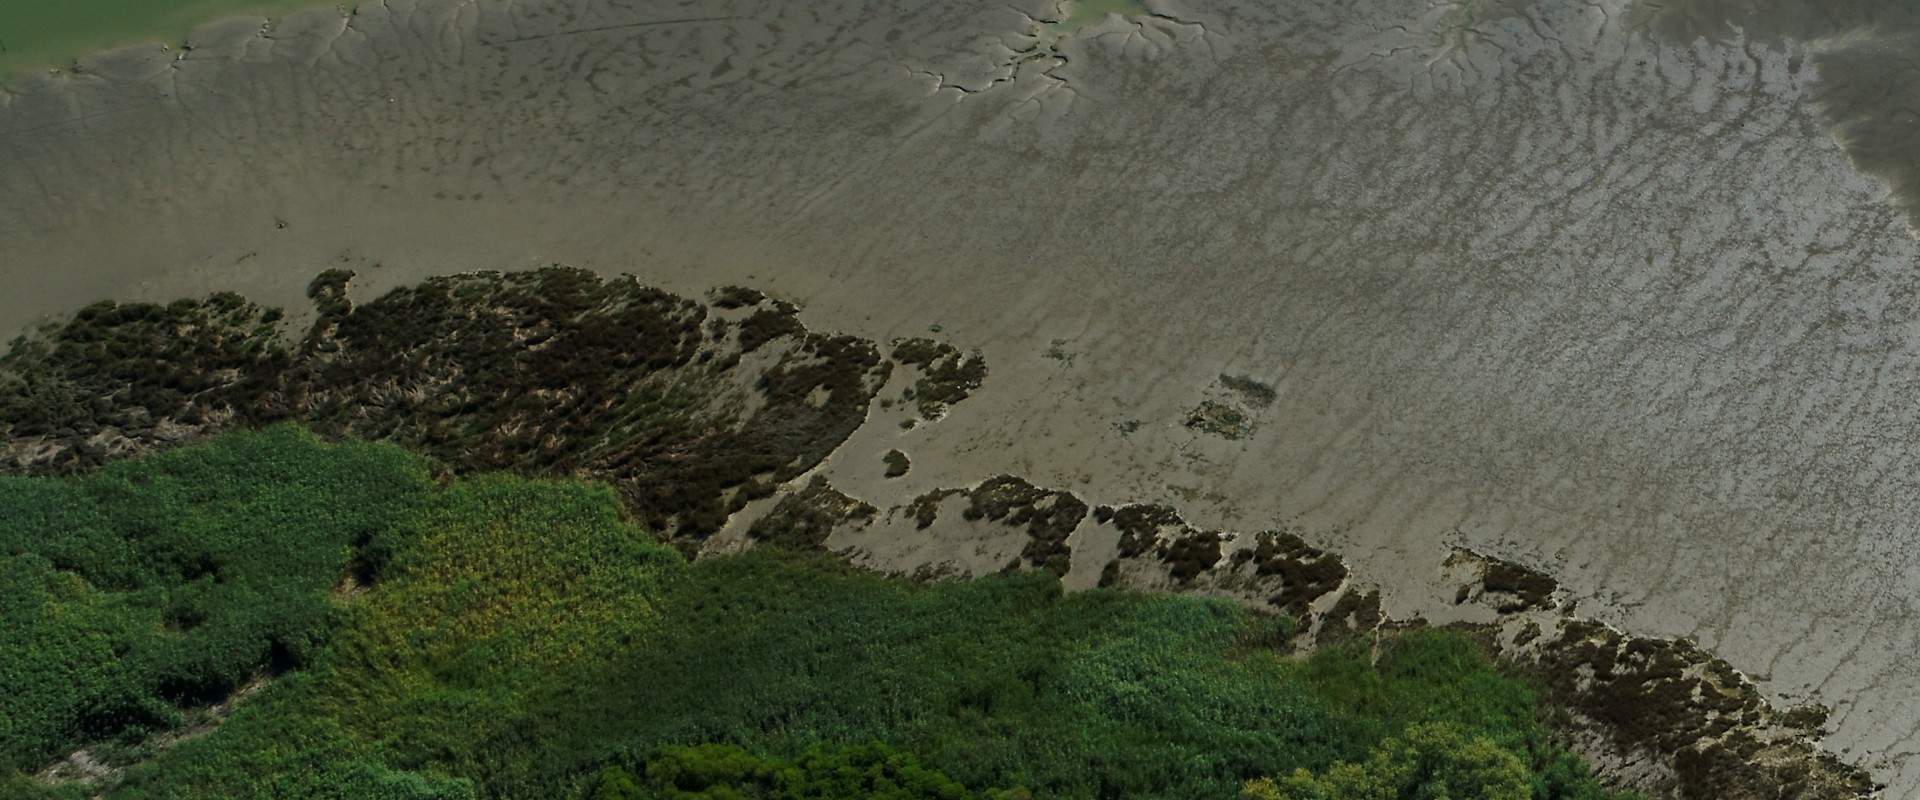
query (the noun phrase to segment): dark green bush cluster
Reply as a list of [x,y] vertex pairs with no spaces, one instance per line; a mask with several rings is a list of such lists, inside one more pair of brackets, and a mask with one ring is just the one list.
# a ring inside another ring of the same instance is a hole
[[792,760],[757,756],[737,746],[716,744],[662,749],[651,757],[639,777],[617,766],[603,769],[588,800],[637,800],[646,797],[668,800],[731,800],[738,797],[760,800],[823,800],[843,798],[870,798],[874,800],[962,800],[1012,798],[1026,795],[990,790],[983,795],[970,791],[940,772],[923,767],[912,754],[900,752],[883,744],[875,743],[831,749],[816,747]]
[[257,672],[277,672],[311,663],[328,645],[333,607],[327,596],[356,556],[389,545],[395,526],[409,519],[428,484],[419,463],[395,448],[360,445],[328,447],[295,428],[273,428],[260,433],[229,436],[213,444],[118,464],[79,479],[0,478],[0,654],[0,769],[31,769],[84,743],[113,738],[133,739],[180,724],[185,711],[217,700]]

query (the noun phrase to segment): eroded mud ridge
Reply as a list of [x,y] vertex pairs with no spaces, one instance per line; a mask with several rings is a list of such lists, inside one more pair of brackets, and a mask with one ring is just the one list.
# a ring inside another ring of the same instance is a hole
[[319,319],[292,344],[281,337],[282,313],[228,294],[161,305],[99,303],[17,345],[0,365],[0,460],[8,471],[38,473],[81,471],[110,459],[204,438],[227,428],[294,418],[326,435],[388,440],[424,451],[455,470],[594,475],[614,483],[632,511],[652,529],[691,544],[714,532],[734,510],[817,464],[864,420],[867,407],[893,367],[872,342],[806,330],[792,306],[739,288],[718,290],[708,304],[579,270],[556,268],[510,275],[474,274],[434,279],[357,306],[346,298],[351,273],[329,270],[311,284]]

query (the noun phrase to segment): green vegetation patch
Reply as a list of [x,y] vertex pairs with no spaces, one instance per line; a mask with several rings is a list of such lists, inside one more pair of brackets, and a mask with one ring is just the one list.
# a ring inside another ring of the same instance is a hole
[[[970,800],[979,796],[940,772],[923,767],[913,755],[877,743],[830,749],[817,747],[792,760],[756,755],[734,745],[707,745],[663,749],[650,758],[640,776],[616,766],[602,770],[589,800],[626,800],[650,796],[670,800],[716,800],[745,797],[773,800],[812,798],[871,798],[875,800]],[[1026,797],[1024,793],[989,791],[983,796],[990,799]]]
[[422,465],[399,449],[363,445],[327,446],[297,429],[282,427],[220,439],[209,445],[122,463],[77,480],[0,478],[0,654],[0,770],[30,771],[88,742],[131,742],[188,722],[191,710],[214,702],[257,673],[279,672],[311,663],[328,647],[336,605],[328,595],[356,567],[376,562],[426,495],[427,481]]

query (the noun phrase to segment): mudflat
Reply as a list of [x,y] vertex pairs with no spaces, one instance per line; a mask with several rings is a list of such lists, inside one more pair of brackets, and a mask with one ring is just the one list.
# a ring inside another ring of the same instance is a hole
[[[83,57],[78,74],[25,74],[0,95],[0,325],[7,336],[99,297],[165,300],[224,288],[295,309],[318,270],[352,268],[364,295],[445,272],[575,264],[693,294],[723,283],[754,285],[801,306],[807,325],[884,340],[927,333],[984,353],[992,371],[978,392],[934,425],[870,421],[820,471],[855,499],[906,496],[1011,472],[1097,503],[1166,502],[1200,525],[1249,531],[1290,524],[1384,587],[1390,615],[1451,613],[1443,562],[1455,546],[1550,571],[1585,613],[1639,633],[1695,637],[1784,701],[1832,705],[1830,747],[1906,795],[1918,789],[1920,599],[1920,449],[1920,277],[1909,217],[1915,148],[1909,116],[1911,15],[1890,4],[1487,2],[1120,3],[1096,20],[1046,1],[1002,4],[393,0],[200,27],[185,52],[142,46]],[[911,472],[883,478],[878,453],[909,453]]]

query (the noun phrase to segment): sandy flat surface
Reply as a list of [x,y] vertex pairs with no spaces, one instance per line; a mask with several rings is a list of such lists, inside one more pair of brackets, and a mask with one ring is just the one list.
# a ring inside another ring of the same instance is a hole
[[[288,305],[318,269],[351,266],[364,293],[440,272],[562,263],[636,275],[678,292],[743,282],[802,305],[807,324],[883,339],[928,332],[988,355],[985,387],[937,424],[856,433],[860,453],[823,468],[855,497],[968,485],[1007,471],[1099,503],[1170,502],[1197,524],[1253,530],[1289,521],[1393,591],[1388,610],[1410,615],[1450,600],[1439,563],[1456,544],[1553,571],[1595,615],[1639,633],[1695,636],[1784,699],[1834,705],[1832,746],[1905,794],[1920,790],[1920,568],[1920,250],[1888,185],[1906,186],[1900,74],[1879,68],[1905,51],[1837,20],[1817,31],[1716,27],[1710,2],[1649,21],[1618,0],[1171,2],[1058,37],[1041,30],[1052,4],[392,0],[289,17],[264,37],[256,19],[202,28],[189,51],[127,50],[84,60],[80,75],[19,79],[0,98],[0,332],[101,297],[160,300],[224,287]],[[1228,373],[1274,387],[1248,438],[1232,442],[1181,424]],[[913,456],[909,476],[886,483],[872,455],[894,446]]]

